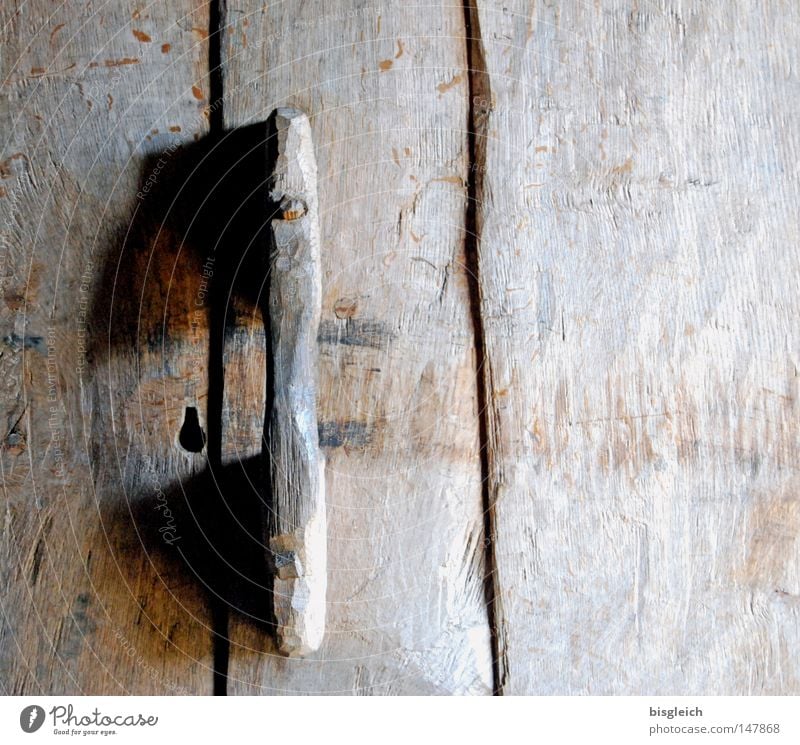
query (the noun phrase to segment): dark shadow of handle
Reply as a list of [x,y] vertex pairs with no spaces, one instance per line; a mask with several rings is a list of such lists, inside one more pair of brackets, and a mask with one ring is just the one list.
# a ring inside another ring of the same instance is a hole
[[[180,335],[186,328],[171,328],[165,295],[188,299],[197,291],[197,268],[213,256],[214,270],[208,289],[200,333],[208,333],[208,400],[205,433],[187,411],[175,444],[190,452],[205,451],[205,468],[190,480],[165,485],[183,527],[180,545],[168,546],[159,532],[152,530],[153,498],[144,494],[134,505],[116,504],[106,509],[107,519],[136,522],[146,551],[158,554],[171,572],[179,572],[187,583],[199,584],[209,599],[215,636],[215,690],[224,690],[228,651],[227,627],[230,610],[240,614],[249,621],[269,629],[273,621],[263,542],[263,515],[270,498],[260,457],[222,466],[224,378],[223,355],[237,315],[230,312],[234,302],[257,309],[266,306],[260,295],[264,288],[266,233],[271,215],[266,182],[272,152],[267,122],[213,136],[154,156],[143,167],[139,190],[143,193],[131,218],[109,250],[99,290],[93,300],[88,357],[95,370],[116,355],[127,356],[142,346],[163,351],[168,365],[170,345],[180,346]],[[101,459],[109,444],[100,440],[93,444],[93,458]],[[111,427],[98,427],[97,432],[111,432]]]

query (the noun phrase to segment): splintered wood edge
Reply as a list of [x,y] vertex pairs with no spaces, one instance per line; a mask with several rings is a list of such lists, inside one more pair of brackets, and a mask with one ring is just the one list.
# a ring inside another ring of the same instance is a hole
[[277,142],[277,157],[271,180],[270,197],[280,205],[282,220],[293,221],[308,214],[313,224],[312,228],[318,234],[317,197],[317,169],[310,123],[306,114],[298,109],[283,107],[276,110],[275,123]]

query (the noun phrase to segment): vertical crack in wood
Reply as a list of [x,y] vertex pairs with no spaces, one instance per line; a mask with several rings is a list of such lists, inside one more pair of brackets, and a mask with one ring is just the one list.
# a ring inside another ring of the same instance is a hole
[[[224,377],[225,309],[224,304],[219,302],[220,293],[215,293],[216,301],[212,303],[210,315],[208,399],[207,408],[208,430],[208,459],[211,472],[221,473],[222,457],[222,426]],[[226,11],[226,0],[211,0],[209,14],[208,57],[210,98],[209,117],[209,136],[215,140],[223,136],[224,122],[224,81],[222,55],[224,26]],[[213,641],[213,695],[227,695],[227,684],[230,649],[230,640],[228,635],[229,609],[225,601],[213,593],[210,598]]]
[[478,208],[483,189],[483,176],[486,165],[486,143],[492,98],[490,81],[486,65],[476,0],[463,0],[468,88],[467,134],[468,140],[468,173],[465,218],[465,258],[468,270],[470,305],[476,352],[476,381],[479,416],[479,430],[484,526],[485,565],[484,592],[491,637],[493,686],[493,694],[502,696],[507,676],[507,667],[503,637],[498,611],[498,588],[495,554],[496,546],[495,509],[490,467],[489,416],[489,381],[481,304],[480,271],[480,256],[481,214]]

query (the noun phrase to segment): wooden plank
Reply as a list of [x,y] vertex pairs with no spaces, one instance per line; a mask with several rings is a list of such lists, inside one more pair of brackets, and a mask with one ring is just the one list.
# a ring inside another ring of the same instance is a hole
[[[465,46],[462,8],[444,3],[410,9],[391,2],[272,3],[228,2],[224,59],[225,124],[228,129],[264,122],[276,107],[286,105],[304,110],[310,117],[318,165],[323,278],[318,411],[320,436],[327,455],[328,564],[327,629],[321,650],[305,659],[277,657],[270,633],[240,610],[231,614],[229,693],[488,693],[492,686],[490,642],[483,588],[483,535],[474,342],[464,258],[464,202],[467,168]],[[228,463],[260,456],[263,417],[248,421],[237,412],[258,410],[263,390],[263,361],[254,367],[245,360],[264,356],[256,320],[241,327],[235,351],[226,345],[225,410],[245,429],[226,422],[222,456]],[[233,455],[227,440],[238,443]]]
[[[133,694],[210,693],[212,684],[211,636],[204,589],[186,560],[193,522],[185,497],[204,457],[183,450],[178,440],[187,407],[195,408],[198,426],[204,426],[208,343],[202,300],[203,259],[184,239],[166,198],[177,190],[174,174],[186,156],[180,148],[207,132],[208,5],[189,1],[139,7],[113,1],[98,7],[57,6],[38,0],[4,4],[1,12],[3,85],[0,99],[3,139],[1,194],[3,240],[0,255],[3,302],[0,306],[2,407],[7,422],[2,450],[3,514],[0,561],[2,597],[0,683],[4,694]],[[183,442],[193,448],[191,432],[184,431]]]
[[477,112],[479,268],[489,404],[491,498],[496,546],[497,613],[504,692],[534,694],[797,694],[800,687],[800,528],[798,492],[798,266],[798,31],[800,8],[787,0],[759,4],[610,0],[593,3],[476,0],[472,15]]

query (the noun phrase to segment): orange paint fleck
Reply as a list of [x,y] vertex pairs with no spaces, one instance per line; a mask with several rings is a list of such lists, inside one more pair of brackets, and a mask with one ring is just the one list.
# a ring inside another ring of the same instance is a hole
[[56,25],[52,30],[50,34],[50,41],[52,42],[54,38],[54,36],[66,25],[63,23]]
[[444,82],[437,85],[437,89],[441,95],[445,93],[452,88],[457,85],[462,81],[462,77],[460,74],[456,74],[449,82]]
[[399,167],[401,164],[400,165],[399,155],[396,149],[393,146],[392,151],[392,157],[396,165]]
[[549,148],[546,146],[536,146],[534,152],[537,153],[544,152],[548,152]]
[[203,100],[204,96],[203,91],[197,86],[193,85],[191,89],[192,91],[193,96],[198,100]]
[[147,33],[133,28],[132,33],[137,40],[143,43],[148,43],[152,41],[151,37]]
[[103,64],[107,67],[113,67],[136,64],[139,64],[140,60],[139,58],[132,58],[122,58],[115,60],[105,60]]
[[404,49],[402,41],[399,38],[397,41],[398,49],[397,53],[395,55],[395,59],[396,59],[400,58],[403,54],[404,53]]
[[159,134],[159,130],[157,129],[152,129],[151,132],[152,135],[155,135]]
[[167,43],[163,43],[161,47],[161,52],[165,54],[169,53],[169,52],[171,48],[171,44]]
[[181,132],[181,127],[177,125],[174,125],[169,127],[169,131],[173,133],[176,133]]
[[432,179],[431,181],[434,182],[452,183],[460,186],[463,185],[462,179],[458,176],[449,176],[445,177],[441,177]]
[[412,153],[412,151],[410,147],[405,147],[404,150],[404,154],[408,157],[410,157]]
[[47,69],[40,67],[32,67],[30,73],[32,75],[41,75],[45,73]]
[[29,163],[28,157],[23,153],[19,152],[14,154],[4,161],[0,162],[0,178],[5,179],[11,178],[13,176],[13,172],[11,166],[12,161],[22,159]]
[[356,298],[343,297],[338,299],[334,305],[334,313],[336,317],[342,320],[349,319],[356,315],[358,308],[358,303]]
[[380,62],[378,66],[381,72],[388,71],[393,65],[393,61],[388,59]]
[[207,29],[202,28],[198,27],[192,27],[191,32],[196,35],[199,40],[203,41],[208,38],[208,33]]

